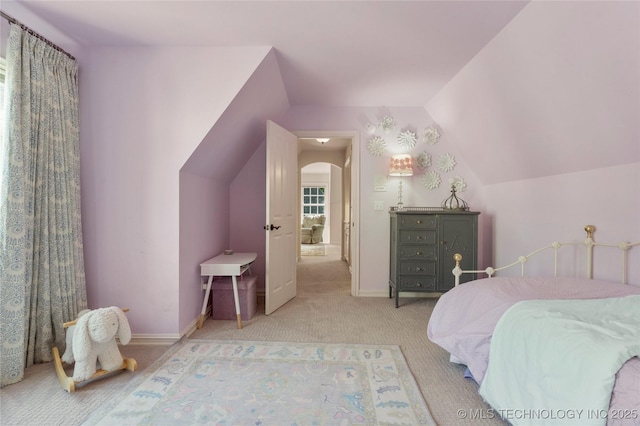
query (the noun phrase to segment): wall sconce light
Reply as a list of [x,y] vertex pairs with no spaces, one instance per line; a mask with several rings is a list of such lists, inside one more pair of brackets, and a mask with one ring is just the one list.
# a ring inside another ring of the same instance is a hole
[[316,141],[322,144],[323,144],[327,143],[330,139],[331,138],[316,138]]
[[[408,154],[396,154],[392,156],[390,163],[389,176],[393,176],[404,177],[413,175],[413,158]],[[402,178],[399,182],[398,196],[398,200],[397,209],[401,211],[404,207],[402,199]]]

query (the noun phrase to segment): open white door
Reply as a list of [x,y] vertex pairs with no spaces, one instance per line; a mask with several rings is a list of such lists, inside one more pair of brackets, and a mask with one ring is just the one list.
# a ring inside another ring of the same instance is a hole
[[297,136],[271,121],[267,121],[266,154],[266,224],[265,229],[267,233],[265,255],[265,314],[268,315],[296,296],[296,258],[297,204]]

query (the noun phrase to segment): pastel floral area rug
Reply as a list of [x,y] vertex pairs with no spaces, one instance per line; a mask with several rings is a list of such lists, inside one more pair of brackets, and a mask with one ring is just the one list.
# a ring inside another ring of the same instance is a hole
[[116,425],[192,425],[199,424],[224,425],[435,425],[399,347],[391,346],[196,340],[184,339],[175,345],[153,365],[140,374],[139,378],[119,398],[93,413],[84,424]]

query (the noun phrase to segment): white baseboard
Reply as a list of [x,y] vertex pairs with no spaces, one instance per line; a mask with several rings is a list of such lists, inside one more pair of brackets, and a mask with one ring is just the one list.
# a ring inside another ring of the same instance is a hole
[[[181,336],[185,336],[188,337],[192,334],[197,330],[197,326],[199,321],[199,317],[198,317],[187,326],[185,330],[184,329],[181,335]],[[205,313],[205,318],[208,314],[208,316],[212,315],[208,311],[206,315]]]
[[181,336],[176,334],[132,334],[132,338],[129,344],[136,345],[171,345],[180,340]]
[[[196,331],[200,316],[199,315],[179,334],[133,334],[129,344],[150,345],[171,345],[180,340],[184,336],[189,337],[192,333]],[[209,305],[205,314],[206,317],[211,315],[211,307]]]

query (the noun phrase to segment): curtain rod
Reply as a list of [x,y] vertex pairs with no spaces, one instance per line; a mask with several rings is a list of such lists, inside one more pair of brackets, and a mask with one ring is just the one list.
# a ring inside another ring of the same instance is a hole
[[46,38],[30,28],[18,21],[14,18],[4,12],[0,10],[0,14],[2,18],[6,19],[10,23],[15,24],[21,27],[25,31],[31,35],[39,39],[47,44],[56,50],[67,55],[71,59],[75,61],[75,57],[70,54]]

